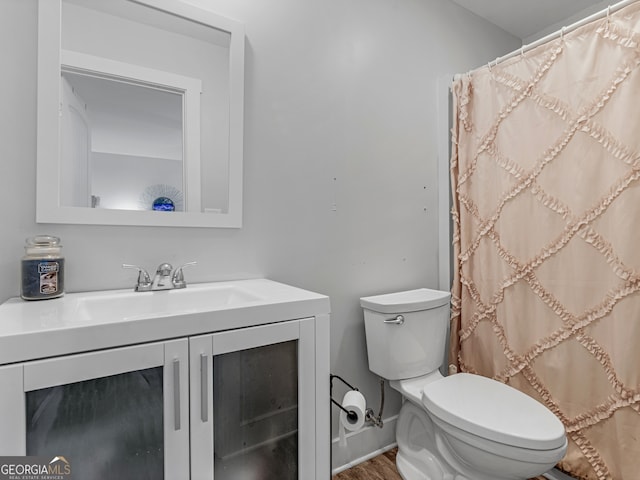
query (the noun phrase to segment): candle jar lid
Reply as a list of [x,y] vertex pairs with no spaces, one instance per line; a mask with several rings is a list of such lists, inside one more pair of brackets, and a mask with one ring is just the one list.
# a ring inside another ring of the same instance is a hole
[[27,255],[34,254],[60,254],[62,246],[59,237],[48,235],[37,235],[37,236],[26,238],[25,250]]
[[60,246],[60,238],[58,237],[47,235],[37,235],[39,236],[30,237],[26,239],[26,246],[42,246],[44,247],[49,246]]

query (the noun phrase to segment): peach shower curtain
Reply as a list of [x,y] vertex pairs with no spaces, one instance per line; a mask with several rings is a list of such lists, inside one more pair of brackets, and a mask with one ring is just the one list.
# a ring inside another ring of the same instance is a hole
[[579,479],[640,480],[640,2],[507,61],[460,76],[453,84],[454,110],[452,176],[454,233],[454,274],[452,320],[451,371],[461,370],[485,375],[510,384],[544,403],[564,422],[571,443],[560,468]]

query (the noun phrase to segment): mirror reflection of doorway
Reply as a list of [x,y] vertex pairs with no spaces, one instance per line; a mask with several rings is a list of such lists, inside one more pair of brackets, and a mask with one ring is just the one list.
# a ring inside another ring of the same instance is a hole
[[[62,133],[64,197],[61,201],[64,206],[133,210],[153,210],[153,204],[141,205],[140,196],[149,185],[167,185],[182,196],[183,182],[183,96],[177,93],[117,80],[64,71],[62,75],[63,85],[63,126]],[[173,210],[182,212],[184,203],[173,200]],[[166,204],[164,211],[170,211]]]
[[73,206],[84,207],[91,206],[90,180],[91,176],[89,159],[91,148],[91,127],[89,121],[86,102],[79,95],[63,75],[62,82],[62,105],[61,109],[62,135],[61,149],[60,202],[62,206]]

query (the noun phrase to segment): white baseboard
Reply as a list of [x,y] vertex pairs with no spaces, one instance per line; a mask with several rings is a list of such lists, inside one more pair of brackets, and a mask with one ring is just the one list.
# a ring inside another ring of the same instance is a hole
[[351,432],[346,435],[346,446],[341,446],[338,437],[332,439],[331,445],[332,459],[332,476],[389,450],[396,446],[395,433],[395,429],[398,416],[396,415],[383,420],[383,428],[372,426],[368,426],[356,432]]

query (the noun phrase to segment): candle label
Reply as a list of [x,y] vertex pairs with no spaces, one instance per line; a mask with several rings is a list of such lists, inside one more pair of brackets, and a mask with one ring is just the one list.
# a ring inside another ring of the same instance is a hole
[[38,265],[39,280],[39,292],[45,295],[50,295],[58,292],[58,282],[59,262],[43,262]]
[[30,300],[53,298],[60,296],[64,293],[64,258],[59,258],[54,260],[45,260],[39,259],[22,261],[22,298]]

